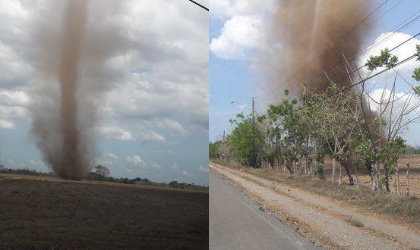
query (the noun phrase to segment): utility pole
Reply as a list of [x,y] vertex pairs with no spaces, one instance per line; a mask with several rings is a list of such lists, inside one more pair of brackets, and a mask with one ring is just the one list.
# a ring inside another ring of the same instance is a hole
[[223,142],[225,142],[225,129],[223,132]]
[[255,118],[255,105],[254,96],[252,99],[252,121],[253,133],[252,138],[253,136],[252,152],[252,167],[255,168],[256,168],[256,135]]

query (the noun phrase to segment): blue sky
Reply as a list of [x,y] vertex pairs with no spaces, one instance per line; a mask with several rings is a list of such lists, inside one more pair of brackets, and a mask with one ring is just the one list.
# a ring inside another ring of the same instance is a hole
[[[243,42],[248,39],[253,40],[258,36],[264,33],[260,27],[266,25],[275,1],[264,1],[264,4],[257,0],[237,1],[217,1],[211,1],[211,8],[217,11],[211,12],[210,25],[210,44],[217,40],[217,46],[210,45],[210,108],[210,141],[221,139],[224,131],[229,132],[231,128],[228,120],[236,113],[249,111],[252,98],[254,95],[258,112],[264,111],[264,98],[269,90],[265,89],[263,82],[263,77],[255,65],[254,55],[258,56],[261,50],[257,44]],[[363,49],[367,48],[371,45],[383,34],[390,31],[408,17],[414,14],[420,14],[420,1],[414,0],[390,0],[369,20],[376,20],[369,34],[365,38]],[[257,30],[247,30],[239,33],[240,39],[236,40],[223,35],[223,30],[229,30],[228,23],[245,16],[251,17],[256,25],[252,27],[252,23],[243,21],[245,25],[241,26],[241,22],[236,22],[236,27],[245,29],[251,27]],[[420,32],[420,20],[417,21],[405,28],[390,41],[385,44],[390,47],[394,44],[400,43],[405,39],[404,34],[413,35]],[[420,137],[416,132],[420,128],[419,123],[412,125],[408,133],[403,134],[409,144],[420,146]],[[401,69],[401,73],[415,85],[415,81],[411,79],[410,69]],[[407,84],[398,81],[398,90],[403,92],[408,90]],[[374,0],[373,7],[379,6],[384,0]],[[413,62],[410,66],[412,70],[420,64]],[[233,51],[232,47],[241,47],[241,51]],[[406,52],[401,49],[402,56]],[[243,56],[244,52],[248,56]],[[232,100],[236,103],[231,104]],[[384,77],[389,78],[390,75]]]
[[[112,177],[148,178],[154,181],[168,182],[173,180],[204,185],[208,184],[208,12],[187,1],[143,1],[135,0],[113,1],[91,0],[89,4],[87,30],[83,49],[87,52],[83,62],[100,58],[97,64],[89,66],[95,69],[95,74],[89,75],[81,79],[81,89],[95,88],[99,84],[107,86],[90,97],[99,103],[95,111],[97,118],[90,132],[95,142],[92,165],[102,164],[109,168]],[[50,57],[50,51],[59,46],[65,0],[17,0],[13,1],[0,1],[0,163],[10,168],[27,168],[45,172],[49,170],[38,149],[31,128],[33,114],[31,108],[37,99],[35,88],[42,83],[54,90],[57,83],[51,78],[42,78],[38,64],[58,60]],[[41,31],[49,38],[41,44],[37,36]],[[102,49],[100,57],[90,50]],[[208,0],[199,0],[203,4],[208,6]]]

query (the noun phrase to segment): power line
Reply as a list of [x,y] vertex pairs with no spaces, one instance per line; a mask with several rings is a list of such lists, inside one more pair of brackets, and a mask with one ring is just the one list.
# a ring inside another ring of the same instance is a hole
[[[400,65],[409,61],[417,56],[417,53],[397,63],[392,67],[391,68],[387,68],[375,74],[357,82],[345,88],[340,90],[341,91],[346,91],[356,86],[369,80],[386,72]],[[337,93],[334,93],[327,97],[331,97],[336,95],[340,92],[335,92]]]
[[[358,54],[357,54],[353,56],[348,60],[353,60],[357,57],[364,55],[374,48],[378,46],[382,43],[389,39],[396,34],[392,33],[391,35],[383,39],[377,43]],[[403,24],[413,16],[420,12],[420,10],[419,10],[408,18],[404,20],[390,31],[393,32],[398,32],[404,28],[409,25],[414,21],[418,19],[419,16],[412,20],[406,24],[399,28],[398,27]],[[379,17],[372,22],[375,22],[379,20],[384,16],[391,10],[401,3],[401,2],[405,0],[401,0],[392,6],[387,10]],[[386,1],[380,5],[371,13],[363,20],[365,20],[385,4],[388,1]],[[345,62],[341,62],[343,63],[338,64],[338,66],[345,64]],[[327,73],[331,73],[331,69],[330,71]],[[335,69],[337,68],[336,66]]]
[[[391,52],[405,44],[416,37],[420,35],[420,32],[416,34],[407,39],[401,43],[392,48],[389,52]],[[353,70],[347,74],[344,78],[346,78],[350,76],[354,73],[360,70],[365,67],[367,66],[365,65],[363,65]],[[324,72],[322,73],[329,74],[337,70],[339,67],[344,65],[346,63],[345,62],[338,64],[338,66],[334,67],[333,68],[333,69],[327,72]],[[260,97],[268,96],[278,91],[282,86],[279,86],[275,88],[270,92]],[[322,74],[319,74],[321,75],[313,80],[315,82],[323,78]],[[360,56],[364,54],[363,52],[362,54],[354,56],[352,59],[352,60],[358,56]],[[291,78],[286,81],[287,82],[294,79],[295,78]],[[340,81],[342,80],[344,79],[340,79]],[[419,18],[420,16],[420,15],[418,16]],[[369,50],[371,49],[370,47]]]
[[[419,19],[420,17],[420,15],[418,15],[415,17],[407,23],[395,30],[395,28],[390,32],[392,33],[378,42],[373,46],[370,47],[360,54],[358,55],[353,56],[350,60],[354,60],[357,57],[359,57],[366,54],[373,49],[377,47],[382,43],[388,40],[392,37],[395,36],[396,32],[398,32],[400,31],[409,25],[413,23]],[[418,33],[397,46],[391,49],[390,52],[398,48],[407,42],[411,40],[419,35],[419,33]],[[414,16],[418,13],[420,13],[420,10],[417,11],[417,12],[412,15],[408,18],[409,19]],[[406,23],[407,19],[397,26],[397,27],[403,24],[405,21]],[[360,67],[356,70],[360,70],[360,69],[365,66],[361,66],[363,67]],[[344,62],[341,65],[346,63]]]
[[[405,44],[416,37],[420,35],[420,32],[416,34],[408,39],[397,45],[388,51],[391,52]],[[354,73],[367,66],[366,65],[365,63],[363,66],[361,66],[358,68],[352,71],[344,77],[348,77],[350,76]],[[402,63],[400,62],[394,66],[396,66]]]
[[[377,11],[389,1],[390,0],[386,0],[376,8],[373,12],[369,13],[369,15],[368,15],[360,22],[356,25],[355,26],[355,27],[359,25],[365,21],[372,15]],[[403,0],[399,1],[401,2]]]
[[[362,56],[366,54],[370,51],[377,47],[388,40],[392,37],[396,35],[397,32],[399,32],[406,27],[410,25],[416,21],[420,18],[420,15],[418,15],[412,19],[411,18],[417,14],[420,13],[420,9],[402,22],[396,26],[391,30],[389,35],[383,38],[372,46],[369,47],[365,50],[360,53],[353,56],[348,59],[352,61],[356,59],[356,57],[358,57]],[[346,64],[346,62],[343,62],[333,67],[330,67],[334,69],[328,71],[328,73],[332,73],[331,72],[336,70],[342,66]],[[394,48],[390,50],[390,52],[394,50],[400,46],[398,46]],[[407,42],[418,35],[416,35],[410,39],[406,41]],[[357,69],[359,70],[363,67],[361,67]],[[408,23],[404,23],[407,22],[408,20]],[[401,46],[402,44],[399,45]]]
[[209,11],[209,8],[208,8],[201,4],[193,0],[188,0],[191,2],[202,8],[207,11]]
[[[391,52],[395,50],[408,42],[416,37],[420,35],[420,32],[412,36],[408,39],[407,39],[401,43],[397,45],[388,51]],[[354,73],[360,70],[365,67],[366,67],[366,64],[363,65],[348,73],[344,78],[346,78],[350,76]],[[319,77],[315,79],[315,81],[320,79],[322,77]],[[343,80],[344,79],[340,79],[339,81]],[[332,71],[328,72],[331,73],[331,72]],[[340,64],[341,65],[344,63]]]
[[[399,32],[413,23],[419,19],[420,15],[418,15],[412,19],[411,18],[417,14],[420,13],[420,10],[418,10],[418,11],[407,18],[402,22],[393,28],[390,32],[392,34],[390,34],[379,41],[373,46],[372,46],[368,48],[360,54],[353,56],[352,60],[355,57],[364,55],[370,51],[384,42],[388,40],[392,37],[395,36],[396,33]],[[408,20],[408,23],[404,23],[407,22]]]

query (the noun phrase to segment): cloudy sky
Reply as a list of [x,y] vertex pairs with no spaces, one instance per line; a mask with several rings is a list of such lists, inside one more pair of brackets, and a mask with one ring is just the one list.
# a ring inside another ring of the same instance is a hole
[[[96,145],[95,163],[107,166],[114,177],[146,177],[155,181],[168,181],[175,180],[208,186],[208,13],[186,0],[167,1],[163,0],[148,1],[138,0],[108,1],[90,0],[88,14],[89,23],[87,30],[92,29],[99,36],[98,43],[90,46],[107,49],[103,60],[106,71],[99,79],[108,85],[99,98],[101,104],[97,106],[98,118],[94,129]],[[35,32],[40,26],[52,33],[59,25],[62,19],[65,0],[46,0],[0,0],[0,162],[8,168],[27,168],[42,171],[49,171],[34,143],[34,138],[31,132],[31,116],[29,109],[33,95],[31,91],[37,77],[37,70],[34,66],[37,53],[46,53],[35,38]],[[199,0],[202,4],[208,6],[208,0]],[[51,42],[46,36],[45,43]]]
[[[255,97],[257,111],[263,112],[265,102],[264,97],[269,91],[264,87],[263,78],[255,65],[259,54],[265,49],[266,40],[264,31],[275,8],[275,4],[280,1],[269,0],[265,1],[251,0],[211,0],[210,33],[209,41],[210,47],[210,141],[221,140],[224,130],[228,133],[231,127],[228,121],[237,113],[250,111],[252,97]],[[358,60],[362,64],[372,55],[378,55],[383,48],[392,48],[419,32],[420,19],[418,17],[420,9],[420,1],[408,1],[390,0],[374,15],[370,17],[374,28],[365,37],[363,50],[367,50],[371,47],[376,46]],[[372,96],[379,101],[380,95],[396,74],[393,70],[389,73],[381,75],[368,83],[372,88]],[[401,60],[415,53],[415,45],[420,43],[419,36],[392,52]],[[400,66],[395,69],[412,85],[418,84],[412,79],[411,75],[415,67],[420,67],[420,62],[413,60]],[[417,132],[420,128],[418,123],[412,126],[409,131],[405,132],[404,136],[411,145],[420,146],[420,136]],[[409,91],[410,87],[402,78],[398,77],[397,82],[398,97]],[[402,22],[411,18],[415,20],[395,33]],[[373,6],[378,6],[384,1],[380,0],[373,0]]]

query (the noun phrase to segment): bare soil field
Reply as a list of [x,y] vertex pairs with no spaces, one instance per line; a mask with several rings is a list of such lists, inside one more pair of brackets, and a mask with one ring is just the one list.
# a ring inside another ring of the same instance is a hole
[[207,249],[209,243],[208,232],[209,196],[208,192],[190,191],[132,185],[86,181],[81,182],[60,180],[55,178],[7,175],[0,175],[0,249]]

